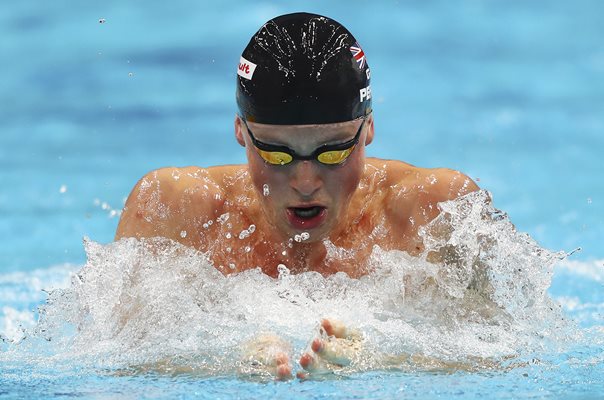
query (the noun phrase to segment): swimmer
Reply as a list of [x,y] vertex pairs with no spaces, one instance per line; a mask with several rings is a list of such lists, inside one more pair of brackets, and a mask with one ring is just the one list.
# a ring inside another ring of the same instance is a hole
[[[266,275],[277,277],[282,264],[293,273],[315,271],[327,276],[341,271],[356,279],[368,273],[367,261],[375,245],[385,250],[399,250],[418,256],[425,249],[418,230],[439,215],[438,203],[459,197],[479,189],[472,180],[460,172],[443,168],[420,168],[401,161],[365,157],[365,147],[374,140],[375,124],[372,106],[371,71],[363,48],[346,28],[332,19],[315,14],[295,13],[272,18],[256,32],[243,52],[237,67],[236,97],[238,112],[234,119],[234,133],[237,143],[246,150],[247,164],[207,167],[162,168],[148,173],[137,183],[127,200],[114,239],[164,237],[207,253],[214,266],[224,274],[236,273],[259,266]],[[267,363],[276,367],[281,378],[290,374],[289,360],[279,351],[272,351],[279,359]],[[313,344],[313,353],[329,360],[335,342]],[[311,370],[316,365],[303,355],[301,363]],[[322,321],[323,330],[330,332],[329,322]],[[353,340],[338,336],[336,329],[334,339]]]

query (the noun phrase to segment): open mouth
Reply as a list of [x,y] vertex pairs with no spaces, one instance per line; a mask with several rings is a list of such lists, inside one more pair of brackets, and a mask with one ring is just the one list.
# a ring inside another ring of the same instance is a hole
[[325,208],[323,207],[318,206],[314,206],[312,207],[296,207],[292,208],[293,211],[296,216],[303,219],[309,219],[315,217],[320,214],[320,212]]
[[327,212],[326,207],[318,206],[310,206],[308,207],[291,207],[287,208],[287,216],[290,223],[295,229],[304,230],[312,229],[322,224],[326,218]]

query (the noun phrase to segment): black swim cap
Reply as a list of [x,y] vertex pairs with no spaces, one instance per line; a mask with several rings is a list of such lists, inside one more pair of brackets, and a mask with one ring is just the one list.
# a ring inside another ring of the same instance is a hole
[[339,23],[327,17],[306,13],[294,13],[273,18],[263,25],[250,41],[241,56],[238,72],[236,97],[241,116],[249,121],[268,124],[322,124],[348,121],[370,114],[371,107],[370,71],[363,51],[351,33]]

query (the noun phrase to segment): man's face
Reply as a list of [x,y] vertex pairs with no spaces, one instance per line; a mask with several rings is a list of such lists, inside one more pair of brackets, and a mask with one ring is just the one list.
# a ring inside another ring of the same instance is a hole
[[[347,216],[349,202],[357,187],[364,169],[364,146],[370,142],[373,136],[373,123],[371,115],[364,124],[360,133],[359,140],[353,150],[343,163],[334,165],[325,165],[316,160],[297,160],[285,165],[270,165],[258,153],[244,123],[237,117],[236,122],[236,135],[240,144],[245,145],[247,154],[250,174],[259,199],[261,208],[268,221],[285,240],[306,231],[310,236],[307,241],[312,242],[328,237],[331,232],[341,229],[349,223]],[[358,132],[362,119],[342,123],[319,125],[268,125],[248,122],[248,126],[256,140],[271,145],[285,146],[302,156],[310,155],[322,145],[340,144],[352,140]]]

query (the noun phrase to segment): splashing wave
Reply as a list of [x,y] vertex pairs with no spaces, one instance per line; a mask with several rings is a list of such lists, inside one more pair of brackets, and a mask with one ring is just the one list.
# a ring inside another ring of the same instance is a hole
[[[360,279],[352,279],[342,272],[325,278],[315,271],[294,275],[282,266],[279,279],[272,279],[256,268],[236,275],[224,276],[214,268],[205,254],[161,238],[143,240],[127,239],[104,245],[85,240],[88,262],[74,275],[68,288],[53,290],[40,310],[39,322],[18,345],[11,346],[10,353],[67,360],[113,368],[163,363],[178,364],[212,373],[230,372],[238,361],[240,345],[261,332],[275,332],[293,345],[295,351],[301,352],[315,335],[320,318],[337,318],[361,331],[372,354],[416,354],[450,362],[465,362],[469,360],[519,358],[550,346],[560,346],[576,333],[546,292],[551,283],[554,263],[566,255],[541,249],[528,235],[516,231],[506,215],[492,207],[489,193],[481,191],[441,204],[441,214],[420,232],[427,247],[421,256],[415,258],[401,251],[385,251],[375,246],[369,262],[370,273]],[[359,370],[373,363],[352,365]]]

